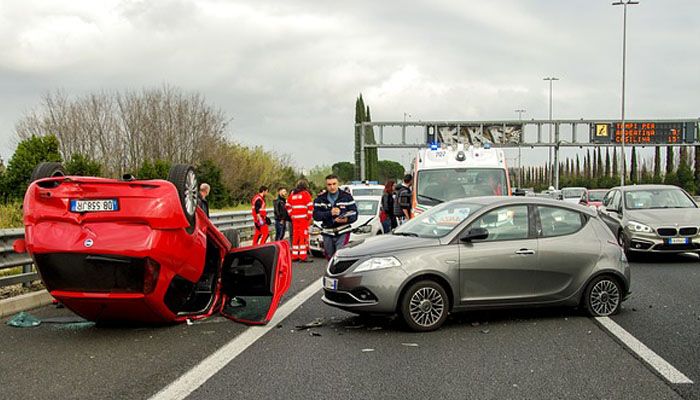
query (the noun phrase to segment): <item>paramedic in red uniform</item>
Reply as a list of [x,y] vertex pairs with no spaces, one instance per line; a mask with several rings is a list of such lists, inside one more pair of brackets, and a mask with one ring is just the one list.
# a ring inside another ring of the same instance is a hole
[[258,193],[253,197],[251,202],[252,208],[252,214],[255,227],[255,232],[253,238],[253,246],[265,243],[267,241],[269,234],[269,230],[268,226],[272,221],[267,217],[266,210],[265,197],[268,193],[268,188],[265,186],[261,186]]
[[286,208],[292,224],[292,261],[311,262],[307,259],[309,251],[309,227],[312,222],[313,210],[313,200],[308,189],[308,183],[303,179],[298,181],[297,185],[287,198]]

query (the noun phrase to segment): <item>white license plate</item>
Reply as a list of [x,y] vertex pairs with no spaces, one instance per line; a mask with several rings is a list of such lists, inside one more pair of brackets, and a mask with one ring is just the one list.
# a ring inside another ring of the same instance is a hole
[[336,291],[337,289],[338,280],[337,279],[324,277],[323,280],[323,284],[325,289]]
[[688,243],[688,239],[686,238],[670,238],[668,242],[670,244],[686,244]]
[[70,200],[70,212],[102,212],[117,211],[119,208],[117,199],[104,199],[100,200]]

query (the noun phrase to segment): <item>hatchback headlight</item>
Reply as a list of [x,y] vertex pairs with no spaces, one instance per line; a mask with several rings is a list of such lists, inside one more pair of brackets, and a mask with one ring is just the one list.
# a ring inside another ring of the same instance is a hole
[[369,225],[365,225],[358,228],[353,231],[355,233],[359,233],[363,234],[365,233],[369,233],[372,231],[372,227]]
[[383,257],[371,258],[364,261],[357,266],[354,270],[356,272],[369,271],[382,269],[395,267],[399,267],[401,264],[399,260],[392,256],[387,257]]
[[638,232],[651,233],[653,230],[648,226],[639,222],[633,221],[629,221],[627,226],[631,231]]

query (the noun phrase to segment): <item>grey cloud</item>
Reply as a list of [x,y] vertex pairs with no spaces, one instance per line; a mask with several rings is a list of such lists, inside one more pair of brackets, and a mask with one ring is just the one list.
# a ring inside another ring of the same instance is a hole
[[[5,158],[12,152],[11,130],[23,110],[38,103],[43,92],[58,88],[77,94],[104,89],[130,89],[167,83],[201,93],[232,117],[230,137],[247,144],[258,144],[292,156],[301,168],[353,159],[354,98],[362,92],[375,120],[400,120],[406,111],[416,119],[515,119],[514,108],[526,108],[525,119],[547,117],[548,89],[542,78],[551,74],[562,79],[554,84],[554,114],[563,118],[613,118],[619,115],[621,30],[621,10],[608,2],[574,1],[421,1],[408,3],[392,1],[319,2],[315,1],[179,1],[122,1],[80,13],[81,18],[99,27],[100,34],[86,39],[84,46],[73,50],[81,57],[59,66],[30,71],[15,60],[0,60],[0,82],[4,90],[0,94],[0,152]],[[696,71],[699,59],[696,43],[700,30],[692,18],[700,9],[696,1],[686,0],[669,4],[642,0],[629,14],[628,116],[635,118],[692,117],[698,114],[696,94],[700,79]],[[18,1],[12,6],[12,27],[0,28],[0,47],[14,55],[21,44],[12,42],[26,29],[40,29],[42,7]],[[101,14],[116,11],[116,16],[108,18]]]

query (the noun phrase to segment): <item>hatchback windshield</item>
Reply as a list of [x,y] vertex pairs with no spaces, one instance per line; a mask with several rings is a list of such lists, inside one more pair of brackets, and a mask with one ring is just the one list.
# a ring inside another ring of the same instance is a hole
[[627,209],[647,209],[670,208],[697,208],[695,204],[681,189],[651,189],[647,190],[625,191],[625,204]]
[[376,215],[377,210],[379,202],[378,200],[356,200],[356,203],[359,215],[365,215],[372,216]]
[[505,170],[493,168],[463,169],[440,169],[419,171],[416,184],[417,190],[416,197],[419,204],[434,205],[447,201],[461,198],[483,196],[508,195]]
[[602,202],[603,199],[607,191],[589,191],[589,201],[596,202]]
[[438,238],[446,235],[458,225],[477,210],[483,207],[482,204],[463,202],[449,202],[433,208],[419,215],[413,219],[397,228],[393,233],[396,235],[412,236],[430,238]]

